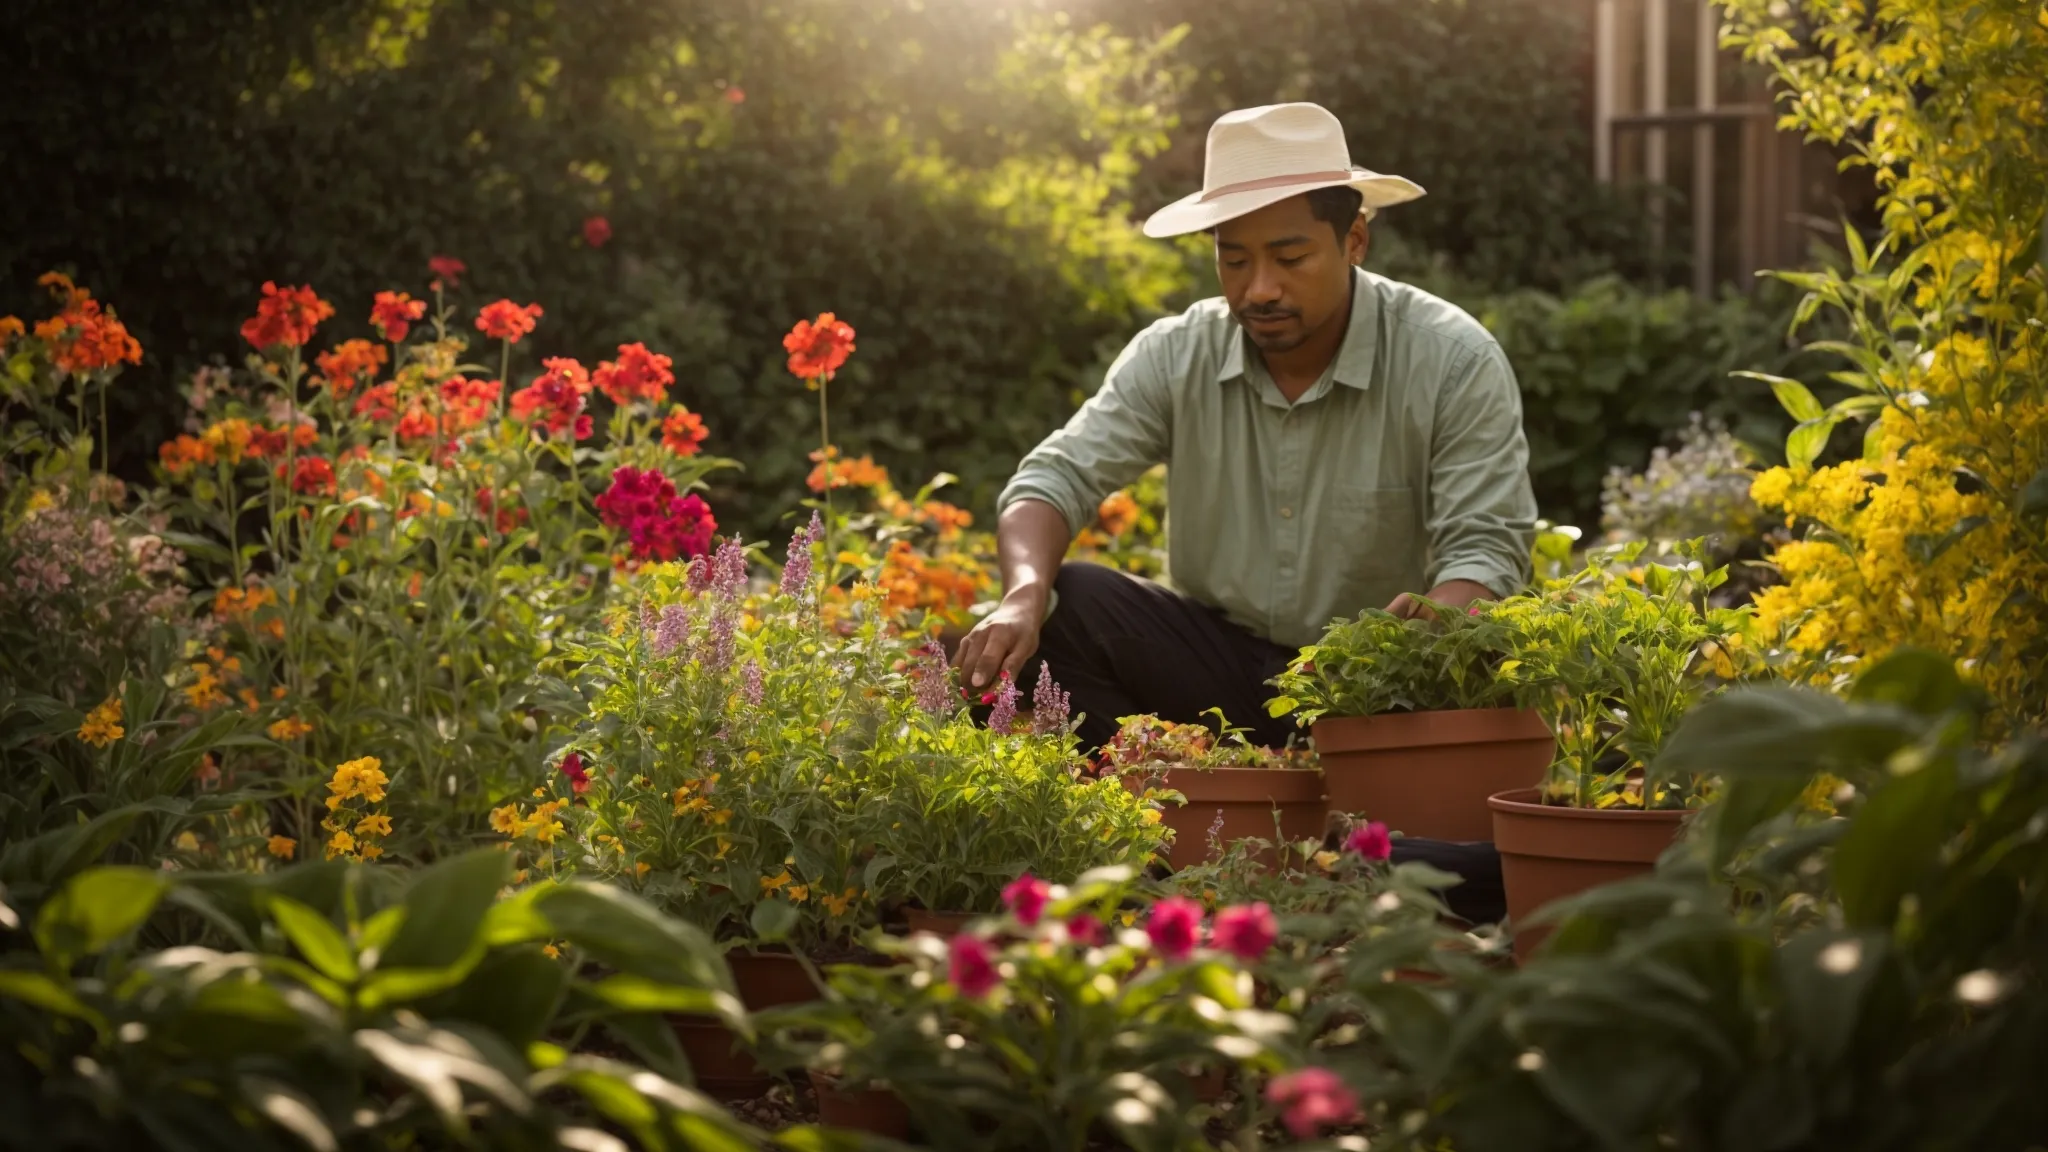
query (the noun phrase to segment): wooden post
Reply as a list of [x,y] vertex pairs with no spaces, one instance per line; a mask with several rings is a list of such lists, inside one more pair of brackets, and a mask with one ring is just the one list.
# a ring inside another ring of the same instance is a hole
[[[1712,116],[1703,116],[1693,130],[1694,149],[1692,203],[1693,251],[1693,290],[1700,297],[1711,296],[1715,283],[1715,185],[1716,125]],[[1697,17],[1696,50],[1696,106],[1703,114],[1714,111],[1718,97],[1718,25],[1712,0],[1694,0]]]

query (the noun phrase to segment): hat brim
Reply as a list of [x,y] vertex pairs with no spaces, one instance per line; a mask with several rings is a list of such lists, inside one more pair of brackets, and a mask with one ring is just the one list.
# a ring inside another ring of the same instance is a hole
[[1205,201],[1203,192],[1194,193],[1157,211],[1142,225],[1146,237],[1165,238],[1205,231],[1278,202],[1324,188],[1349,187],[1362,193],[1362,212],[1370,218],[1376,209],[1410,201],[1425,195],[1425,189],[1406,178],[1358,170],[1350,180],[1328,180],[1231,193]]

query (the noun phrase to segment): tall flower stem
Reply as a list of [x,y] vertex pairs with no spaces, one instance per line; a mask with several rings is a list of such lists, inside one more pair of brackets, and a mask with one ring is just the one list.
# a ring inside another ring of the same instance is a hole
[[[821,375],[815,379],[818,393],[821,436],[821,467],[824,481],[823,488],[824,515],[822,522],[824,588],[832,587],[836,564],[832,541],[834,519],[831,494],[834,484],[829,433],[828,396],[829,375]],[[822,589],[819,614],[822,620]]]

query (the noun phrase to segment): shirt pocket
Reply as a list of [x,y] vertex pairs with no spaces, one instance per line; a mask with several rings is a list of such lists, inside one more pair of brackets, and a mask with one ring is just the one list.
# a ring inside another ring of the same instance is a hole
[[1344,485],[1334,492],[1334,520],[1331,544],[1339,565],[1339,584],[1350,589],[1412,578],[1423,566],[1414,489],[1408,487],[1382,488]]

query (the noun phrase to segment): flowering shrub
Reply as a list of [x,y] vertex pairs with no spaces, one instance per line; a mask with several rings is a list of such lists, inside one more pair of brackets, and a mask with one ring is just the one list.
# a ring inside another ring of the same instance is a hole
[[1680,434],[1677,448],[1658,446],[1643,472],[1611,469],[1602,486],[1602,527],[1611,543],[1671,541],[1705,538],[1717,555],[1730,556],[1760,531],[1762,515],[1750,493],[1755,453],[1720,425],[1695,413]]
[[1095,523],[1077,530],[1067,558],[1096,563],[1157,580],[1167,576],[1165,466],[1150,468],[1131,488],[1112,493],[1101,502]]

